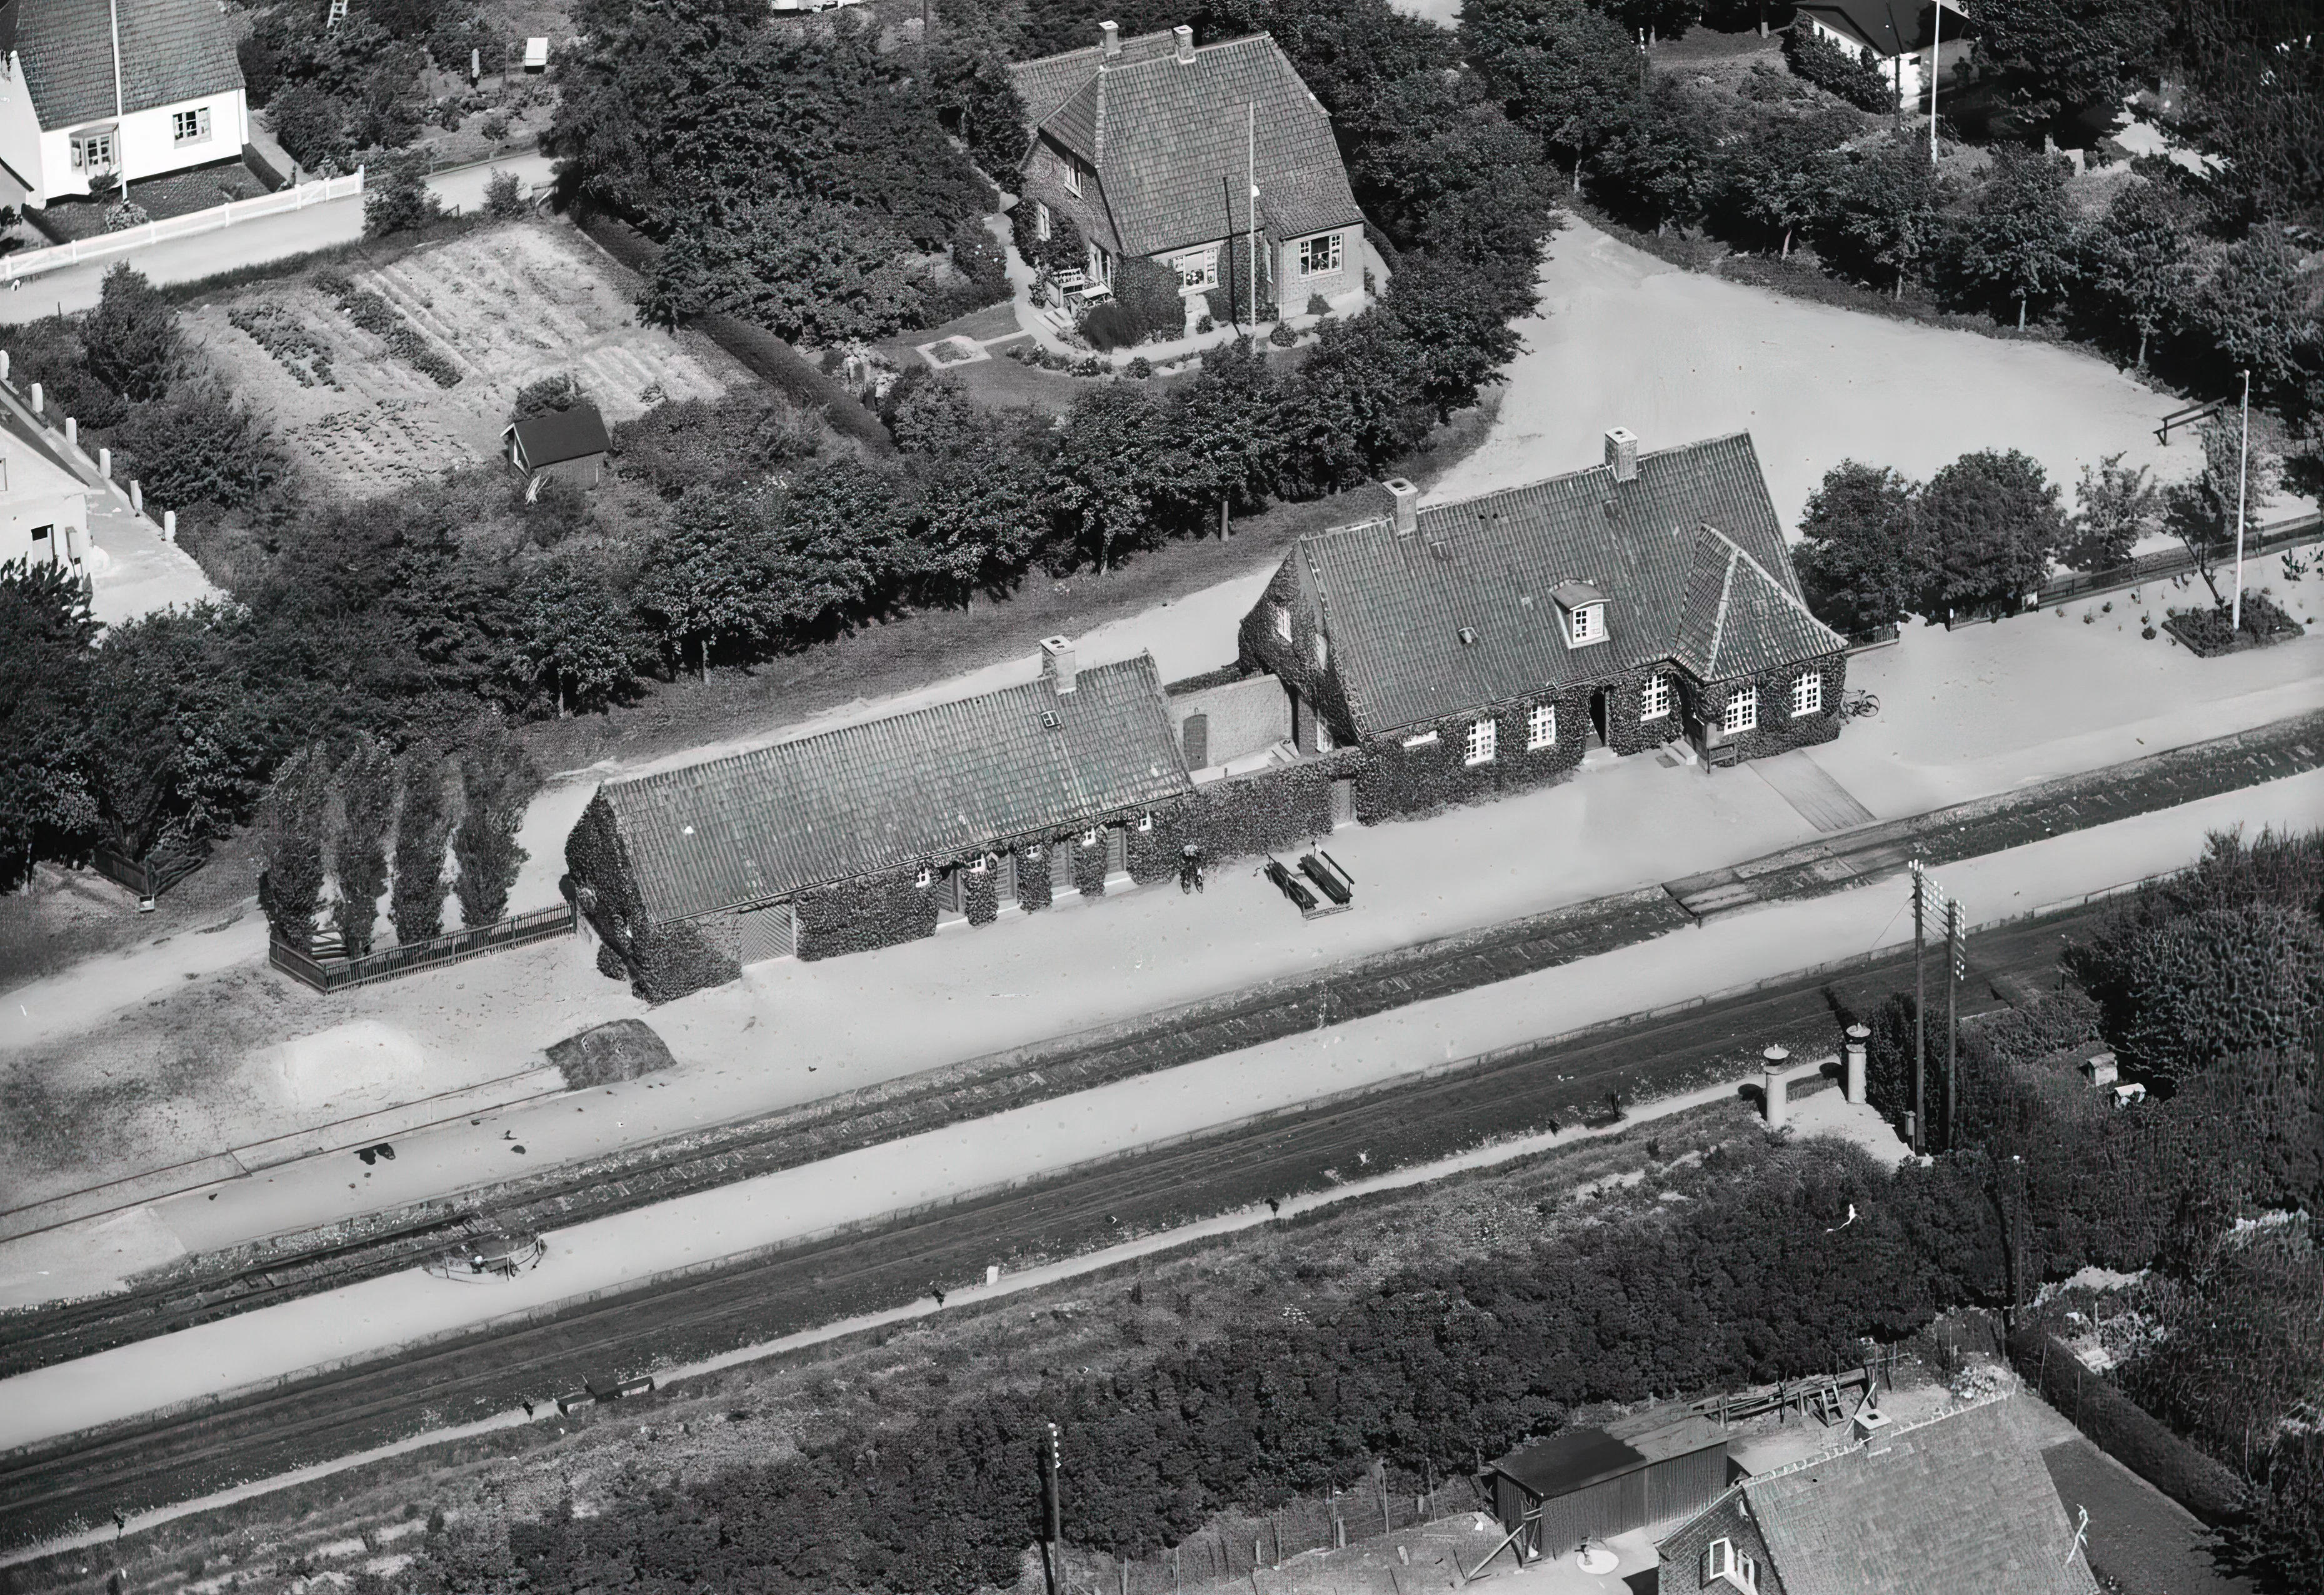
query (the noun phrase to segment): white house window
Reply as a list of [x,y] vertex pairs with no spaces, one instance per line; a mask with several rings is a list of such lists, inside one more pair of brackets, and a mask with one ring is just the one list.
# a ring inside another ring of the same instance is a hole
[[1068,155],[1063,161],[1063,178],[1064,185],[1069,193],[1077,197],[1083,194],[1082,172],[1079,162]]
[[1749,1595],[1756,1595],[1756,1560],[1748,1554],[1738,1550],[1729,1538],[1712,1540],[1703,1552],[1700,1583],[1706,1589],[1721,1581]]
[[206,106],[171,113],[173,143],[183,144],[207,141],[211,135],[210,109]]
[[1606,636],[1602,605],[1586,604],[1573,609],[1571,617],[1571,635],[1573,644],[1582,644],[1601,641]]
[[1110,285],[1111,279],[1111,255],[1103,246],[1093,240],[1087,242],[1087,272],[1092,281]]
[[1797,718],[1819,713],[1822,706],[1822,684],[1820,672],[1812,671],[1803,674],[1794,682],[1792,689],[1792,716]]
[[1342,270],[1342,235],[1336,232],[1300,240],[1296,246],[1296,265],[1298,272],[1302,277],[1335,274]]
[[1440,741],[1439,732],[1433,729],[1427,732],[1406,737],[1403,740],[1403,746],[1407,749],[1416,749],[1435,744]]
[[70,141],[70,163],[73,170],[95,172],[111,171],[115,167],[115,135],[111,129],[74,134]]
[[1053,223],[1052,213],[1045,202],[1035,201],[1035,230],[1038,241],[1047,242],[1053,237]]
[[1273,611],[1274,629],[1279,639],[1286,644],[1293,641],[1293,628],[1292,618],[1287,605],[1276,604]]
[[1489,718],[1471,723],[1467,733],[1465,762],[1472,767],[1494,761],[1497,748],[1497,721]]
[[1554,705],[1537,705],[1529,711],[1527,751],[1537,751],[1554,746],[1556,740],[1556,712]]
[[1218,285],[1218,247],[1213,245],[1204,249],[1187,252],[1177,256],[1176,262],[1182,293],[1203,291]]
[[1756,687],[1745,687],[1731,691],[1724,705],[1721,719],[1721,730],[1729,735],[1756,729],[1757,718],[1757,694]]
[[1327,638],[1320,632],[1315,635],[1313,643],[1313,655],[1315,670],[1320,673],[1327,668],[1329,652]]
[[1670,714],[1672,706],[1672,688],[1670,677],[1658,672],[1648,678],[1642,694],[1640,718],[1642,722],[1665,717]]
[[1313,721],[1313,731],[1315,752],[1319,754],[1330,753],[1335,750],[1336,744],[1328,724],[1319,715]]

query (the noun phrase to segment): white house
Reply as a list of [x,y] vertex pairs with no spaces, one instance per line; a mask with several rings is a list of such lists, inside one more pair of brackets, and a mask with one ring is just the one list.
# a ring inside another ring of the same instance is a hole
[[1895,85],[1907,110],[1916,105],[1925,107],[1928,81],[1926,75],[1932,40],[1947,67],[1966,50],[1969,23],[1958,5],[1918,0],[1808,0],[1798,6],[1795,24],[1857,56],[1868,56]]
[[240,157],[250,135],[246,97],[229,23],[217,0],[8,0],[0,5],[0,203],[41,209],[55,200],[129,187],[133,199],[136,181]]
[[80,574],[88,574],[89,486],[55,452],[61,446],[25,427],[14,415],[0,406],[0,564],[19,559],[63,565]]

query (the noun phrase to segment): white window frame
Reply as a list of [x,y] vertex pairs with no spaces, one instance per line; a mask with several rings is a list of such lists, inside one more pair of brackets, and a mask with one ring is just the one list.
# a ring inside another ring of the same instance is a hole
[[1303,278],[1336,275],[1344,271],[1344,240],[1342,232],[1336,231],[1297,240],[1296,261],[1297,274]]
[[1528,713],[1527,750],[1533,751],[1555,747],[1557,739],[1557,722],[1556,708],[1554,704],[1535,705]]
[[1485,717],[1471,723],[1465,735],[1464,764],[1474,767],[1492,762],[1497,756],[1498,724],[1493,717]]
[[1174,258],[1173,264],[1179,277],[1179,290],[1183,295],[1206,291],[1219,285],[1218,260],[1220,251],[1215,244],[1204,248],[1184,252]]
[[1336,750],[1336,743],[1328,723],[1321,715],[1315,715],[1312,720],[1314,751],[1319,755],[1331,753]]
[[1570,611],[1569,632],[1571,644],[1577,646],[1593,644],[1605,641],[1608,634],[1604,620],[1603,605],[1600,604],[1584,604]]
[[208,142],[212,134],[210,107],[205,106],[171,113],[173,146]]
[[1700,1582],[1706,1589],[1715,1582],[1723,1581],[1750,1595],[1756,1595],[1756,1559],[1736,1548],[1729,1538],[1722,1537],[1712,1541],[1703,1550]]
[[1062,157],[1063,184],[1068,193],[1075,197],[1081,197],[1083,193],[1083,180],[1080,164],[1077,159],[1069,154]]
[[1044,201],[1036,200],[1034,216],[1037,241],[1047,242],[1052,240],[1054,228],[1053,217],[1050,208]]
[[1674,696],[1670,677],[1666,673],[1658,671],[1649,675],[1642,691],[1640,722],[1644,723],[1666,717],[1671,714]]
[[1440,740],[1440,733],[1436,729],[1404,738],[1402,745],[1409,751],[1436,744]]
[[1793,719],[1805,717],[1821,712],[1822,708],[1822,682],[1820,671],[1807,671],[1793,682],[1791,713]]
[[1755,685],[1731,689],[1721,709],[1721,732],[1729,736],[1755,730],[1757,725],[1757,689]]
[[1314,636],[1312,650],[1314,666],[1318,674],[1327,670],[1329,662],[1329,647],[1325,633],[1319,632]]
[[[70,166],[76,171],[106,172],[116,170],[118,159],[118,131],[76,133],[69,137]],[[95,152],[101,146],[104,159],[95,159]]]
[[1288,644],[1294,641],[1293,620],[1288,606],[1281,604],[1274,605],[1274,629],[1277,636],[1284,643]]

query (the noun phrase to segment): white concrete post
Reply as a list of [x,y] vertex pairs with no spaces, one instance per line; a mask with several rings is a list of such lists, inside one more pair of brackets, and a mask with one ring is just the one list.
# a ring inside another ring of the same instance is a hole
[[1001,1269],[999,1265],[988,1265],[986,1275],[986,1285],[991,1286],[996,1286],[999,1282],[1001,1275]]
[[65,423],[65,436],[69,447],[78,447],[77,418],[68,415]]
[[1845,1099],[1852,1104],[1862,1105],[1866,1100],[1866,1074],[1869,1028],[1858,1023],[1849,1027],[1846,1034],[1844,1092]]
[[143,511],[142,483],[136,479],[133,479],[130,485],[130,496],[133,511],[142,515]]
[[98,454],[98,465],[101,476],[110,480],[112,474],[112,464],[110,447],[101,446]]
[[10,373],[10,354],[5,350],[0,350],[0,382],[7,381]]
[[1789,1059],[1788,1050],[1779,1045],[1771,1045],[1763,1051],[1763,1091],[1766,1125],[1771,1129],[1782,1129],[1787,1122],[1787,1086],[1784,1073]]
[[44,413],[44,396],[42,384],[35,381],[31,386],[31,407],[35,414]]
[[175,511],[172,509],[163,512],[163,531],[166,541],[174,544],[177,539],[177,530]]

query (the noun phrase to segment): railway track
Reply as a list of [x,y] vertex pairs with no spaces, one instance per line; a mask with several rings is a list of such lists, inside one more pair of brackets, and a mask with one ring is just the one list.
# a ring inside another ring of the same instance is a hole
[[[394,1361],[326,1374],[264,1394],[0,1459],[0,1516],[9,1544],[39,1540],[120,1511],[140,1511],[553,1396],[591,1372],[629,1373],[702,1358],[854,1314],[927,1296],[930,1287],[980,1277],[987,1263],[1020,1254],[1070,1255],[1102,1247],[1126,1226],[1147,1231],[1329,1185],[1362,1151],[1379,1170],[1428,1161],[1496,1137],[1583,1117],[1608,1102],[1666,1094],[1729,1071],[1772,1037],[1812,1042],[1913,982],[1908,954],[1880,960],[1841,977],[1801,979],[1674,1015],[1634,1019],[1197,1141],[1124,1158],[1050,1182],[602,1302],[504,1332],[478,1334]],[[1966,1013],[2006,1006],[2015,994],[2049,982],[2061,945],[2098,910],[2082,908],[1988,933],[1977,940]]]

